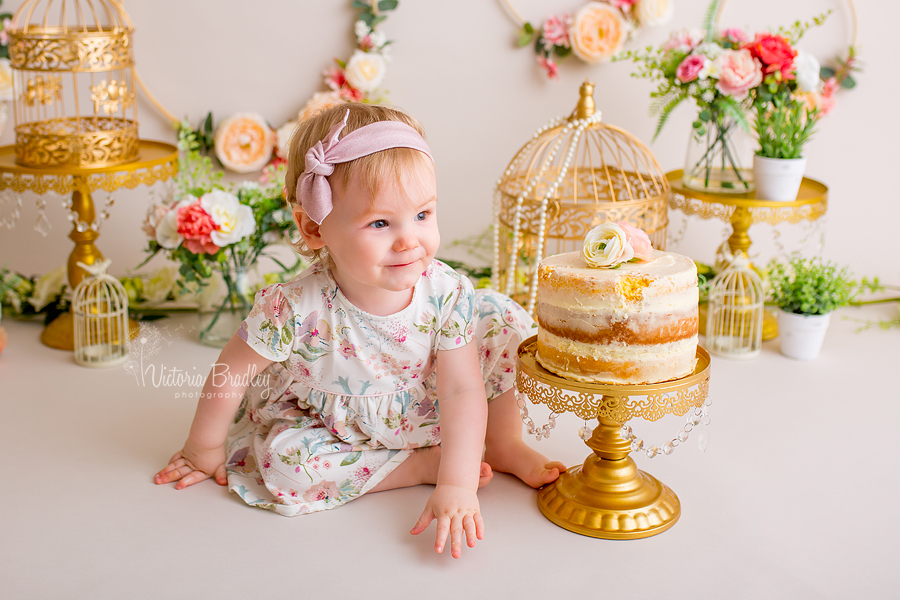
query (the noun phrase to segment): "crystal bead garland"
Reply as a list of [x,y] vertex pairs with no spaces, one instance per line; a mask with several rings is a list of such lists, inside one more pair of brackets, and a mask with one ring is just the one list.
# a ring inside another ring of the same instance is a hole
[[526,403],[526,395],[517,392],[517,403],[520,409],[520,414],[527,431],[528,435],[534,435],[539,442],[543,438],[549,438],[550,431],[555,428],[557,413],[551,411],[547,424],[537,427],[529,415]]
[[0,204],[4,204],[9,203],[14,205],[10,218],[0,216],[0,226],[9,229],[13,229],[21,216],[22,201],[21,196],[9,189],[7,189],[0,192]]
[[72,208],[72,201],[70,196],[63,199],[62,204],[63,208],[68,212],[67,218],[73,225],[78,232],[83,232],[89,229],[95,232],[99,232],[102,222],[110,218],[109,209],[113,206],[115,201],[112,195],[108,193],[106,202],[103,208],[100,212],[99,217],[90,224],[84,221],[78,220],[78,214]]
[[688,413],[687,421],[683,427],[672,440],[668,441],[660,449],[657,445],[645,446],[644,441],[636,436],[630,426],[626,424],[621,425],[620,437],[631,444],[631,452],[637,452],[643,450],[648,458],[653,458],[658,455],[671,455],[677,447],[688,439],[689,435],[695,427],[701,427],[698,446],[704,453],[710,439],[706,428],[710,423],[709,413],[712,401],[708,397],[703,406],[695,408]]

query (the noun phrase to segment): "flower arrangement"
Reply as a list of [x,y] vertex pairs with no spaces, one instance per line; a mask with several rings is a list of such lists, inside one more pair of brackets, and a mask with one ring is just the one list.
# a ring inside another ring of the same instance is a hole
[[544,69],[548,77],[558,79],[558,61],[572,54],[589,64],[609,61],[622,47],[625,42],[636,34],[642,27],[660,25],[668,21],[674,12],[671,0],[607,0],[603,2],[588,2],[574,14],[550,15],[537,30],[529,21],[523,23],[518,42],[520,46],[533,45],[539,65]]
[[[778,111],[782,108],[797,110],[804,105],[827,105],[838,82],[838,74],[835,70],[822,71],[830,77],[827,82],[821,82],[819,65],[815,58],[796,49],[796,43],[810,27],[821,24],[829,13],[818,16],[807,22],[796,22],[789,28],[751,35],[738,28],[716,28],[713,23],[722,0],[713,0],[707,8],[701,28],[674,32],[661,47],[623,53],[617,59],[630,60],[638,65],[633,77],[650,79],[660,84],[652,94],[651,114],[659,116],[653,139],[659,135],[673,111],[684,101],[693,100],[697,108],[697,116],[693,123],[693,140],[701,149],[695,162],[685,165],[685,184],[692,177],[700,181],[697,187],[708,188],[715,177],[721,177],[723,191],[748,191],[752,189],[730,138],[738,128],[750,133],[751,123],[746,112],[755,106],[760,143],[770,147],[772,137],[803,144],[810,137],[819,108],[797,117]],[[840,66],[840,75],[850,88],[855,83],[849,75],[855,68],[855,52],[851,49],[850,58]]]
[[202,143],[188,130],[182,129],[179,136],[179,169],[173,194],[152,204],[142,227],[149,239],[147,251],[151,254],[144,264],[160,252],[179,263],[180,286],[195,284],[201,288],[210,284],[214,276],[221,277],[225,287],[208,324],[201,328],[201,338],[215,327],[224,311],[235,312],[242,316],[249,311],[252,291],[244,275],[262,256],[268,256],[286,271],[290,270],[265,252],[269,245],[280,242],[290,235],[294,225],[291,214],[285,207],[282,193],[284,172],[281,167],[273,167],[267,171],[266,183],[243,182],[234,187],[222,184],[222,172],[214,169],[211,160],[202,154]]
[[594,268],[604,268],[615,269],[627,262],[649,261],[652,257],[653,249],[648,235],[642,230],[632,226],[623,220],[616,223],[608,222],[596,227],[587,233],[582,249],[582,257],[587,265]]
[[786,264],[773,259],[768,266],[768,275],[773,302],[785,312],[806,315],[824,315],[850,303],[854,296],[857,285],[852,279],[847,268],[817,258],[809,259],[794,254]]
[[67,269],[64,265],[42,276],[29,277],[0,267],[0,304],[5,312],[21,317],[33,317],[44,314],[45,323],[49,323],[60,314],[68,310],[67,289]]

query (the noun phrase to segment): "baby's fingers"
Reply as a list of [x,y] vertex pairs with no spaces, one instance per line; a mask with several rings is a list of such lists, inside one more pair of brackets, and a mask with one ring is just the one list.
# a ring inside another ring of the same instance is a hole
[[187,474],[176,484],[175,489],[180,490],[211,477],[210,475],[204,472],[196,470],[192,470]]
[[420,516],[417,522],[410,532],[413,535],[417,535],[426,530],[430,523],[435,519],[432,511],[429,507],[427,507]]
[[[476,539],[483,539],[483,530],[480,534],[475,519],[472,515],[466,515],[463,521],[463,528],[465,532],[468,547],[473,548],[476,544]],[[475,516],[478,516],[477,512]]]

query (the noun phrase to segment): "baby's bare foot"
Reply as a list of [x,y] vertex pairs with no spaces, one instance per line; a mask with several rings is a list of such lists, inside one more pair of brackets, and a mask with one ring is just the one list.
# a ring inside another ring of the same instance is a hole
[[514,440],[508,443],[500,444],[496,447],[488,446],[485,453],[485,460],[495,471],[510,473],[532,487],[537,488],[555,481],[566,468],[561,462],[551,461],[521,440]]
[[[422,448],[416,450],[414,456],[419,462],[419,466],[421,475],[421,483],[430,484],[436,484],[437,482],[440,463],[441,451],[441,446],[431,446]],[[490,465],[485,461],[480,464],[479,480],[478,487],[480,488],[487,484],[493,477],[493,472]]]

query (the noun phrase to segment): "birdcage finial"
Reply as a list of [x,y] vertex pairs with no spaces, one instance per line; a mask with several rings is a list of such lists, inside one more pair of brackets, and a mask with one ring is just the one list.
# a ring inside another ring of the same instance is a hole
[[107,275],[107,269],[111,264],[111,260],[105,259],[89,265],[79,262],[76,264],[92,276],[97,277],[101,277]]
[[579,89],[579,100],[575,110],[568,120],[583,119],[592,116],[596,109],[593,96],[594,83],[586,79]]

